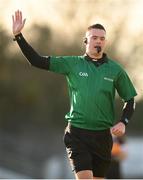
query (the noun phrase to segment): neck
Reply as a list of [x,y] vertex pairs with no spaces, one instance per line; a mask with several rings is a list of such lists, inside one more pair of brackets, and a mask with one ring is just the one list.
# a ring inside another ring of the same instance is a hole
[[87,52],[86,53],[89,57],[97,60],[102,58],[103,57],[103,53],[89,54],[91,53]]

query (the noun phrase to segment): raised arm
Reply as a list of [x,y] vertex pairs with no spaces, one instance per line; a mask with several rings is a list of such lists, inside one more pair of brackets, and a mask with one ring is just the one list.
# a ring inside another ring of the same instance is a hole
[[12,24],[13,35],[15,36],[14,39],[18,44],[20,48],[24,55],[30,63],[31,64],[36,67],[48,70],[49,68],[50,61],[50,57],[48,57],[40,56],[28,43],[24,38],[21,32],[24,26],[26,19],[23,19],[22,16],[22,12],[18,10],[18,11],[15,12],[15,15],[12,15],[12,19],[13,25]]

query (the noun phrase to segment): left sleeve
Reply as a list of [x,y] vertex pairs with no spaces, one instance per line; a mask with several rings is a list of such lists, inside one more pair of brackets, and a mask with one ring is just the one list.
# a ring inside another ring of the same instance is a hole
[[133,84],[130,79],[126,72],[123,70],[122,69],[117,77],[116,81],[115,82],[115,86],[120,97],[126,101],[130,100],[132,98],[137,95],[137,93],[133,85]]

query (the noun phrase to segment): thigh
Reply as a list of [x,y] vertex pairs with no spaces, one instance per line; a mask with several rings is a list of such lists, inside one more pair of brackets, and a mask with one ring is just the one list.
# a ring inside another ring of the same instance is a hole
[[106,178],[110,179],[114,179],[112,178],[117,179],[122,179],[120,169],[120,163],[117,159],[117,162],[116,160],[112,160],[108,171],[106,175]]
[[89,136],[87,140],[87,145],[88,143],[89,150],[93,155],[94,156],[101,157],[101,159],[106,160],[111,160],[111,152],[113,143],[112,136],[109,130],[102,130],[104,131],[99,131],[94,133],[91,137]]
[[90,154],[87,149],[85,145],[80,139],[80,138],[76,136],[76,135],[69,132],[65,132],[64,138],[64,142],[66,147],[67,154],[70,161],[71,166],[73,171],[77,172],[76,173],[80,171],[87,170],[92,170],[92,159]]
[[66,147],[67,153],[71,163],[72,169],[76,172],[78,172],[84,170],[92,170],[94,174],[95,177],[104,177],[105,174],[108,167],[110,163],[111,157],[111,151],[113,142],[112,141],[112,137],[110,133],[110,130],[96,131],[85,130],[78,128],[72,127],[72,126],[67,130],[66,130],[64,138],[64,142]]
[[93,169],[92,168],[93,174],[93,176],[96,177],[101,177],[101,178],[105,177],[111,162],[111,160],[109,159],[107,160],[103,159],[100,157],[96,155],[96,156],[93,157],[93,165],[92,163]]
[[93,147],[91,148],[92,158],[93,175],[96,177],[105,177],[106,173],[107,172],[111,162],[111,152],[113,143],[111,134],[107,130],[107,133],[105,130],[105,132],[97,134],[94,139]]

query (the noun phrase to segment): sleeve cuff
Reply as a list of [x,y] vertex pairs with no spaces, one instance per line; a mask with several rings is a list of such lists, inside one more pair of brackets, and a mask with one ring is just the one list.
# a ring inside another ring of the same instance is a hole
[[124,123],[126,127],[126,125],[130,122],[129,121],[126,117],[124,120],[123,118],[120,122]]
[[13,39],[13,41],[16,41],[21,40],[22,36],[22,33],[20,33],[16,35]]

